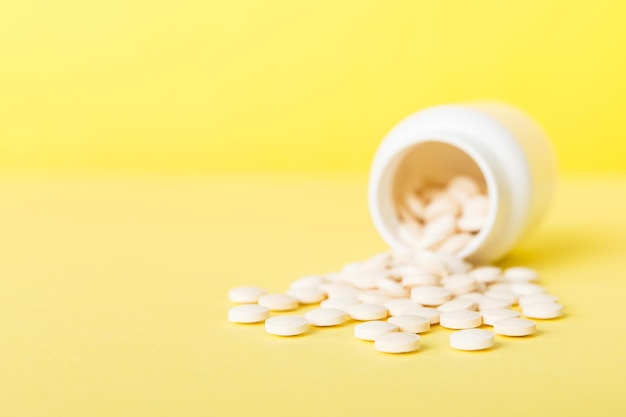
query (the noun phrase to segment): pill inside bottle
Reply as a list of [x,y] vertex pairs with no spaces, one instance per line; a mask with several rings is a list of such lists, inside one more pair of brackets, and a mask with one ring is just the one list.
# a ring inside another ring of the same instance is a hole
[[514,247],[539,221],[549,205],[556,179],[556,167],[554,153],[547,137],[537,123],[520,110],[502,103],[487,102],[437,106],[422,110],[402,120],[385,136],[374,157],[369,178],[369,207],[374,224],[381,236],[394,250],[407,252],[424,250],[446,253],[477,263],[487,263],[498,259]]
[[393,206],[396,216],[389,219],[391,229],[395,229],[397,237],[410,250],[430,250],[455,254],[465,251],[470,251],[480,243],[488,233],[495,217],[495,208],[492,202],[496,194],[475,159],[457,146],[439,141],[425,141],[410,148],[399,159],[392,183]]

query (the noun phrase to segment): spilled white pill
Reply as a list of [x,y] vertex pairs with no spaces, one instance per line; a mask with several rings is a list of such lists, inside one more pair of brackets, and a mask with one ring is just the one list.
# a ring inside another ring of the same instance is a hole
[[472,351],[488,349],[494,345],[495,341],[495,337],[492,331],[480,329],[468,329],[455,332],[451,334],[449,340],[450,346],[458,350]]
[[514,303],[509,299],[508,300],[504,299],[498,299],[486,296],[478,302],[478,308],[480,311],[492,309],[506,308],[510,308]]
[[437,286],[421,286],[419,287],[413,287],[411,290],[411,299],[416,302],[428,306],[437,306],[442,304],[446,302],[451,299],[452,294],[447,289]]
[[407,353],[417,351],[420,346],[420,337],[417,335],[412,333],[396,332],[391,333],[385,333],[377,336],[374,340],[375,349],[381,352],[398,354],[399,353]]
[[446,276],[449,272],[445,261],[445,257],[440,254],[430,251],[422,251],[417,253],[414,257],[415,264],[423,270],[430,273],[440,276]]
[[534,281],[538,280],[539,276],[537,272],[530,268],[517,266],[519,267],[513,267],[507,268],[504,272],[503,276],[505,280],[513,282],[527,282]]
[[472,264],[452,254],[444,253],[439,252],[438,255],[442,260],[445,264],[447,269],[450,274],[463,274],[469,272],[472,268]]
[[359,324],[354,327],[354,336],[359,339],[368,341],[372,341],[379,335],[385,333],[398,331],[398,326],[392,323],[381,321],[370,321],[363,323]]
[[325,284],[328,283],[332,284],[335,283],[340,283],[343,279],[342,274],[339,272],[329,272],[331,273],[327,273],[324,277],[324,283],[320,284],[319,288],[320,287]]
[[536,323],[530,320],[525,319],[521,318],[509,318],[505,319],[497,320],[494,324],[494,333],[507,336],[525,336],[530,335],[536,332]]
[[397,325],[400,331],[410,333],[422,333],[428,331],[430,328],[430,321],[428,318],[421,316],[409,314],[403,314],[390,317],[387,321],[396,325]]
[[511,291],[518,296],[524,296],[543,293],[547,292],[545,288],[537,284],[522,282],[516,283],[511,284]]
[[326,308],[332,308],[341,310],[345,311],[347,307],[357,304],[360,302],[357,297],[338,297],[334,298],[330,298],[321,302],[320,306]]
[[503,308],[494,309],[482,310],[481,312],[483,319],[483,323],[487,325],[493,326],[496,321],[500,320],[519,317],[520,313],[515,310]]
[[372,256],[366,260],[362,264],[362,269],[367,270],[377,270],[384,269],[391,258],[391,254],[388,252],[384,252],[379,254]]
[[265,321],[265,329],[267,333],[279,336],[293,336],[305,333],[308,329],[308,322],[304,317],[298,316],[290,316],[287,315],[283,316],[277,316],[269,318]]
[[346,282],[348,282],[355,287],[361,290],[376,289],[377,287],[377,281],[380,276],[380,272],[369,271],[346,279]]
[[242,286],[233,288],[228,291],[228,297],[231,302],[238,303],[257,303],[259,297],[267,293],[265,289],[259,287],[253,286]]
[[563,311],[563,306],[557,303],[551,302],[540,302],[536,303],[533,303],[522,308],[522,312],[524,316],[531,318],[538,319],[548,319],[557,318],[561,316]]
[[378,304],[366,303],[362,303],[353,305],[346,308],[346,312],[352,319],[361,321],[365,321],[378,320],[386,318],[388,313],[386,308],[382,305]]
[[496,281],[500,279],[502,272],[500,268],[493,266],[483,266],[474,269],[468,273],[475,278],[478,283],[491,283]]
[[326,294],[321,290],[317,288],[308,287],[303,287],[301,288],[292,288],[287,291],[287,295],[291,296],[298,300],[299,303],[304,304],[312,304],[320,302],[326,298]]
[[293,310],[297,308],[299,304],[297,299],[293,297],[286,294],[272,293],[274,294],[266,294],[259,297],[258,302],[259,305],[266,307],[273,311],[286,311]]
[[447,253],[454,254],[458,252],[462,249],[469,244],[469,243],[474,237],[471,233],[457,233],[450,236],[440,244],[437,248],[438,251]]
[[443,287],[447,290],[453,295],[458,295],[474,291],[477,287],[476,281],[474,277],[468,274],[455,274],[447,277],[442,280]]
[[400,283],[390,278],[385,277],[381,277],[376,282],[379,290],[388,295],[392,297],[408,297],[409,291],[404,288]]
[[431,325],[439,323],[440,315],[440,311],[434,308],[426,307],[410,307],[412,308],[407,308],[402,311],[401,310],[401,314],[410,314],[424,317],[428,319]]
[[307,276],[300,278],[290,284],[290,289],[313,288],[318,289],[321,285],[325,283],[325,278],[320,275],[313,275],[311,276]]
[[339,309],[329,308],[322,307],[322,308],[315,309],[307,312],[304,316],[308,321],[312,325],[322,327],[333,326],[338,325],[344,323],[347,319],[347,315],[344,311]]
[[479,305],[481,301],[485,300],[485,295],[479,292],[471,292],[469,293],[461,294],[456,297],[456,299],[468,299]]
[[409,275],[413,275],[430,274],[422,269],[416,266],[412,265],[397,265],[387,271],[387,275],[390,276],[400,278]]
[[[548,319],[559,317],[563,314],[563,306],[557,303],[558,297],[546,293],[545,288],[537,284],[538,274],[532,268],[514,267],[503,270],[494,266],[477,267],[451,253],[440,252],[458,250],[465,247],[460,240],[476,236],[468,233],[459,238],[462,218],[484,220],[484,195],[470,203],[470,196],[460,193],[457,197],[439,187],[422,192],[424,200],[417,200],[429,207],[429,222],[410,213],[405,207],[399,207],[398,212],[403,227],[413,228],[411,237],[423,243],[430,238],[421,229],[434,231],[451,222],[456,222],[454,230],[446,242],[434,245],[432,235],[429,250],[420,250],[417,244],[410,249],[377,254],[363,261],[346,264],[341,271],[327,274],[305,276],[294,281],[286,293],[269,294],[262,288],[250,286],[232,288],[228,293],[229,300],[242,304],[228,310],[228,320],[238,323],[256,323],[265,321],[265,328],[268,333],[280,336],[293,336],[307,332],[309,326],[327,327],[341,325],[349,318],[360,321],[354,328],[355,337],[373,342],[378,350],[391,353],[409,352],[419,349],[419,334],[428,331],[431,326],[440,323],[441,327],[458,330],[450,335],[450,346],[462,350],[482,350],[494,345],[494,334],[517,337],[530,335],[536,332],[536,323],[525,318]],[[299,304],[320,303],[320,307],[306,312],[303,316],[270,316],[270,311],[286,311],[296,309]],[[465,202],[467,212],[459,219],[451,215],[446,206],[450,200],[458,205]],[[476,328],[483,324],[493,326],[493,331]],[[434,239],[441,243],[442,236],[437,234]],[[510,307],[517,304],[522,313]]]
[[392,299],[390,296],[378,290],[371,290],[362,292],[358,295],[358,299],[363,303],[367,303],[383,305],[388,301]]
[[329,299],[334,298],[345,298],[350,297],[357,298],[359,293],[357,289],[345,284],[324,284],[319,288],[326,293]]
[[558,297],[553,295],[542,293],[535,294],[524,296],[519,298],[519,305],[523,308],[528,305],[535,303],[548,302],[558,302]]
[[[497,292],[487,291],[484,295],[488,298],[486,299],[491,299],[500,300],[503,304],[505,303],[511,306],[515,305],[517,302],[517,296],[516,296],[512,294],[503,292],[499,293]],[[481,300],[484,301],[486,300]]]
[[441,313],[439,322],[440,326],[451,329],[465,329],[474,328],[480,326],[482,322],[482,317],[479,312],[467,310],[458,310]]
[[401,282],[402,286],[410,288],[416,286],[435,285],[439,283],[440,279],[439,277],[433,274],[425,272],[420,273],[407,275],[402,276]]
[[228,320],[235,323],[255,323],[260,322],[266,320],[269,316],[269,309],[266,307],[254,304],[248,304],[244,305],[233,307],[228,310]]
[[453,300],[452,300],[438,306],[437,309],[441,312],[445,312],[459,310],[477,310],[477,304],[470,299],[458,298]]
[[422,306],[420,304],[408,299],[400,298],[402,299],[391,299],[384,303],[385,308],[387,308],[389,315],[393,316],[394,315],[399,315],[408,309],[417,308]]

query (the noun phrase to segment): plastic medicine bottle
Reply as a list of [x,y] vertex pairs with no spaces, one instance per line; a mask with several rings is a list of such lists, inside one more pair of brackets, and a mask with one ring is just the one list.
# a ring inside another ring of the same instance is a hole
[[489,198],[488,220],[467,246],[457,254],[474,262],[484,262],[496,260],[508,252],[538,221],[546,211],[552,196],[556,180],[556,163],[553,150],[547,137],[538,124],[519,109],[500,102],[477,102],[464,104],[436,106],[419,111],[404,119],[389,132],[380,145],[373,160],[369,182],[369,207],[376,229],[391,248],[401,251],[409,249],[398,235],[399,216],[397,208],[401,197],[406,193],[429,184],[443,184],[457,175],[468,175],[483,185]]

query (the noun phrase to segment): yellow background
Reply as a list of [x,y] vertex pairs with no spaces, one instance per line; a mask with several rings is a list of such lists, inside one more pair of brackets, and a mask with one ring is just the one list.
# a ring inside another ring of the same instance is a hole
[[626,3],[619,0],[575,1],[526,0],[522,1],[335,1],[239,0],[218,2],[193,0],[159,1],[119,0],[100,1],[58,0],[19,0],[0,3],[0,169],[28,168],[217,171],[250,170],[366,171],[377,143],[397,121],[418,109],[435,104],[485,98],[507,100],[531,112],[553,136],[564,171],[618,171],[626,169],[626,131],[623,120],[626,74]]
[[[626,148],[623,99],[626,95],[626,3],[622,1],[296,1],[1,1],[0,9],[0,417],[177,416],[511,416],[626,416],[625,308],[626,280]],[[421,350],[413,355],[385,356],[352,336],[352,323],[290,339],[268,336],[260,325],[244,326],[227,323],[227,288],[248,283],[281,292],[298,276],[335,270],[386,248],[371,224],[366,206],[367,168],[379,140],[400,119],[423,106],[482,98],[508,100],[533,114],[546,128],[556,144],[563,179],[546,223],[497,265],[527,265],[537,269],[549,291],[559,296],[566,307],[564,318],[540,323],[537,336],[519,339],[498,337],[495,349],[477,354],[450,350],[447,330],[436,327],[423,336]]]
[[626,411],[625,308],[626,199],[609,197],[626,195],[626,180],[574,178],[562,184],[553,212],[544,226],[499,265],[529,265],[540,271],[544,285],[566,305],[565,318],[539,322],[536,336],[525,338],[498,337],[495,349],[483,352],[458,352],[447,346],[450,331],[436,326],[422,336],[422,348],[415,354],[395,356],[376,352],[371,344],[354,339],[352,322],[338,328],[312,329],[302,337],[282,338],[266,334],[262,325],[237,325],[227,322],[227,289],[237,285],[261,285],[272,291],[284,291],[292,280],[304,275],[334,271],[347,262],[362,259],[386,248],[370,224],[365,201],[365,179],[360,176],[295,176],[158,178],[138,176],[1,178],[0,226],[0,415],[9,417],[212,416],[300,416],[307,417],[520,416],[624,417]]

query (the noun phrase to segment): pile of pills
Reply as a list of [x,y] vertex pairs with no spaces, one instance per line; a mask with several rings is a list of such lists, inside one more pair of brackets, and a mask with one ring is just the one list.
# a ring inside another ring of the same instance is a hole
[[417,250],[432,250],[453,254],[458,252],[466,246],[482,228],[486,223],[490,205],[488,196],[481,185],[473,179],[467,176],[458,176],[453,178],[444,186],[430,186],[417,190],[411,190],[404,195],[398,205],[398,216],[400,221],[398,227],[398,235],[407,246]]
[[[455,330],[450,336],[449,343],[452,348],[470,351],[487,349],[494,345],[496,335],[515,337],[527,336],[536,332],[536,322],[530,319],[551,319],[561,317],[563,309],[556,296],[548,294],[545,288],[538,284],[539,276],[535,270],[525,267],[512,267],[504,270],[495,266],[474,266],[464,260],[445,252],[419,251],[401,254],[388,252],[376,255],[364,261],[346,264],[340,272],[304,277],[293,282],[285,293],[268,293],[262,288],[251,286],[233,288],[229,292],[230,301],[240,304],[228,310],[228,320],[237,323],[264,323],[266,332],[278,336],[294,336],[306,333],[310,325],[320,327],[336,326],[348,322],[354,323],[354,338],[374,343],[375,349],[388,353],[404,353],[419,350],[421,339],[434,326]],[[303,315],[271,315],[272,312],[295,311],[300,305],[316,305],[320,307],[308,311]]]

